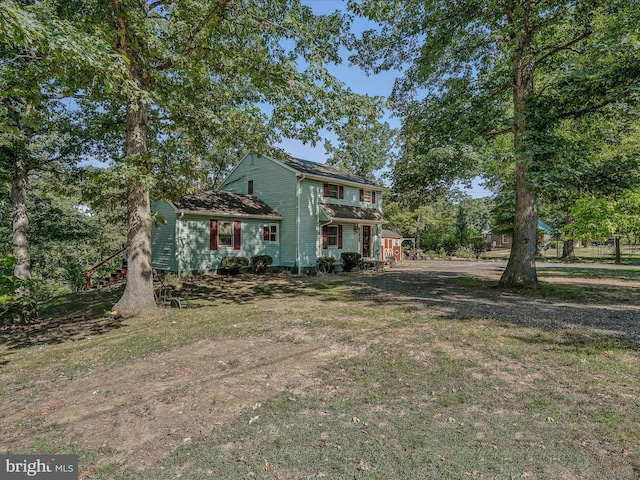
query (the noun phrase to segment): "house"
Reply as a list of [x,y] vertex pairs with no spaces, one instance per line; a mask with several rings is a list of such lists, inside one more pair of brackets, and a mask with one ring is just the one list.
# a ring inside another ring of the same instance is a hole
[[[512,238],[505,230],[500,227],[498,227],[483,233],[487,250],[490,250],[498,248],[507,249],[511,249],[512,245]],[[538,241],[540,245],[545,245],[552,240],[557,232],[545,222],[539,220],[537,221],[538,227]]]
[[154,268],[181,273],[185,271],[209,272],[218,270],[222,257],[233,255],[250,257],[260,254],[269,254],[273,259],[273,266],[291,269],[301,272],[314,268],[318,257],[334,257],[339,264],[341,252],[357,251],[365,258],[382,260],[382,225],[387,222],[382,215],[382,188],[373,182],[335,167],[295,158],[274,159],[251,152],[240,161],[223,182],[218,191],[209,191],[183,197],[177,202],[156,202],[151,208],[166,218],[167,224],[152,229],[152,264]]

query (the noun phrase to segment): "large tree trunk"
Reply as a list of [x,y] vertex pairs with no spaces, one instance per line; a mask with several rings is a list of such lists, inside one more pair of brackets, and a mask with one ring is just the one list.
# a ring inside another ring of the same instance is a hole
[[[526,130],[528,101],[533,92],[534,61],[521,52],[514,60],[513,64],[514,84],[513,90],[514,118],[514,149],[516,161],[516,179],[515,188],[516,197],[513,242],[508,264],[499,282],[499,286],[509,288],[537,288],[537,276],[535,264],[535,257],[537,249],[537,199],[532,186],[526,178],[528,168],[532,158],[529,148],[524,144],[522,135]],[[525,46],[527,41],[522,41]]]
[[[15,152],[14,161],[14,169],[11,188],[12,220],[12,237],[16,259],[16,264],[14,268],[14,276],[25,281],[31,281],[31,272],[29,236],[29,222],[27,210],[28,171],[26,159],[19,152]],[[37,318],[37,304],[32,297],[32,293],[26,286],[22,286],[15,291],[16,305],[13,321],[21,323],[29,323]]]
[[[151,234],[152,222],[150,208],[149,188],[138,178],[138,174],[134,174],[129,181],[127,195],[128,217],[127,254],[127,282],[123,295],[113,308],[118,311],[124,316],[133,316],[144,310],[156,307],[153,291],[153,275],[151,263]],[[130,102],[127,106],[127,157],[137,167],[146,173],[147,163],[148,105],[132,105]]]
[[27,207],[28,171],[25,160],[16,155],[14,166],[14,171],[11,190],[12,218],[14,253],[17,259],[14,269],[14,275],[18,278],[24,280],[31,280],[31,270],[29,244],[28,234],[29,226]]
[[620,237],[618,233],[615,237],[614,241],[615,251],[615,264],[621,264],[621,252]]

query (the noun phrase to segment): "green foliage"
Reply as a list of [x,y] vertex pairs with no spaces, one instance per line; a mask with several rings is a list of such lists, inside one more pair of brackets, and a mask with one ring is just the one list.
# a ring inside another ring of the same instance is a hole
[[340,256],[342,268],[344,272],[350,272],[359,266],[361,258],[361,254],[358,252],[342,252]]
[[324,263],[327,267],[326,269],[328,274],[334,271],[334,264],[336,260],[334,257],[318,257],[316,260],[316,264],[320,263]]
[[251,263],[254,273],[258,274],[262,274],[266,272],[271,264],[273,263],[273,258],[269,255],[256,255],[251,258]]
[[236,275],[242,272],[243,269],[249,265],[249,260],[247,257],[239,256],[227,256],[221,259],[221,266],[224,271],[229,275]]
[[327,163],[344,169],[371,180],[375,180],[375,173],[393,162],[393,153],[396,131],[390,127],[387,122],[379,122],[375,117],[374,111],[380,108],[381,101],[378,97],[371,100],[373,106],[368,109],[373,109],[368,116],[363,114],[351,118],[344,124],[336,127],[336,133],[338,140],[338,146],[334,147],[330,141],[325,141],[325,148],[328,158]]
[[463,259],[473,259],[477,258],[477,255],[473,248],[467,247],[458,247],[452,254],[452,256]]
[[16,300],[15,295],[16,290],[23,284],[23,281],[12,274],[16,263],[16,257],[10,253],[13,248],[7,247],[0,255],[0,314],[4,315],[8,311],[10,307]]

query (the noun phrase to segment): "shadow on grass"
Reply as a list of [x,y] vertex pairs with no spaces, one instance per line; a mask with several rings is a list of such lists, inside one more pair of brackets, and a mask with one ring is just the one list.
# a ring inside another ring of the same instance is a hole
[[[552,293],[566,294],[564,287],[560,290],[543,286],[541,291],[502,290],[495,287],[496,283],[489,280],[475,279],[458,271],[424,271],[391,271],[375,276],[365,276],[353,282],[352,298],[399,306],[406,311],[418,311],[427,309],[435,317],[451,319],[489,319],[522,327],[546,330],[570,330],[584,332],[609,339],[624,348],[629,345],[640,346],[640,310],[637,293],[631,293],[635,298],[619,297],[604,300],[590,291],[580,293],[580,288],[570,289],[569,295],[559,298]],[[620,292],[628,292],[626,288],[620,288]]]
[[219,275],[209,275],[197,277],[183,283],[182,288],[178,291],[174,291],[174,295],[180,297],[185,308],[200,308],[220,304],[242,304],[255,303],[267,298],[291,298],[303,296],[317,296],[322,295],[322,291],[334,288],[346,282],[334,276],[329,283],[322,281],[317,281],[312,277],[298,277],[271,275],[245,275],[233,277],[227,277]]
[[123,319],[115,319],[108,315],[108,311],[122,293],[123,287],[109,291],[101,290],[95,290],[59,296],[47,300],[39,306],[39,319],[34,323],[23,325],[8,325],[0,328],[0,343],[7,345],[11,349],[18,349],[35,345],[56,344],[102,334],[120,327]]
[[562,333],[561,338],[553,337],[547,337],[540,335],[533,337],[514,335],[510,337],[528,345],[535,345],[550,346],[572,351],[581,354],[592,354],[601,353],[605,351],[625,349],[637,351],[640,351],[640,343],[631,342],[624,339],[614,338],[598,334],[594,334],[587,332],[567,331]]

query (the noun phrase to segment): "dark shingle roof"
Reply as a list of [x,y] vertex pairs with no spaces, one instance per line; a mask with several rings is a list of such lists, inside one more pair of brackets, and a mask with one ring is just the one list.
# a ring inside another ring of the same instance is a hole
[[345,181],[360,184],[367,186],[381,187],[374,182],[337,167],[333,166],[300,159],[292,157],[284,159],[276,160],[299,172],[305,174],[313,175],[341,181]]
[[221,191],[207,190],[194,194],[183,196],[179,201],[174,203],[175,207],[180,211],[187,213],[192,213],[213,214],[230,217],[239,216],[255,216],[282,217],[264,202],[256,196],[252,195],[244,195]]
[[326,204],[320,204],[321,208],[328,219],[334,220],[356,222],[387,223],[379,210],[372,208],[366,208],[342,205]]

